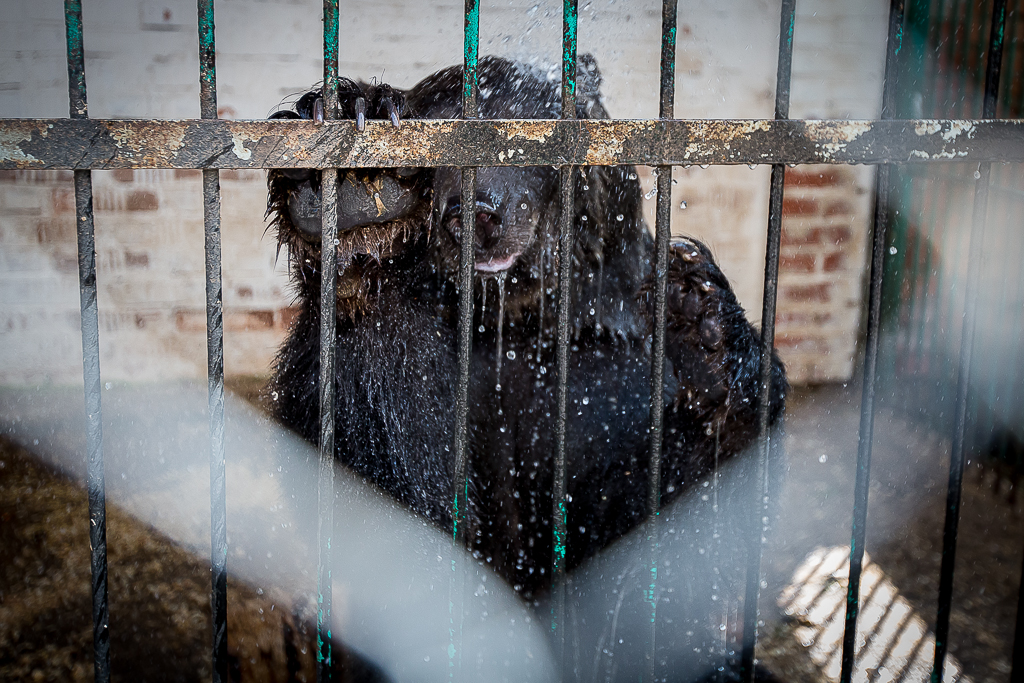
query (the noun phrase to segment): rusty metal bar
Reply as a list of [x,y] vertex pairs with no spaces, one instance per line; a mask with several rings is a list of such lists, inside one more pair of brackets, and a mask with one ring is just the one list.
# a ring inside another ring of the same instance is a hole
[[[888,220],[890,188],[890,165],[884,163],[876,171],[874,221],[872,231],[872,253],[868,299],[868,309],[858,450],[851,535],[849,580],[847,589],[846,608],[840,679],[841,683],[850,683],[856,656],[856,629],[860,606],[859,593],[866,533],[866,523],[870,478],[877,363],[879,343],[881,300],[884,275],[884,255]],[[904,0],[891,0],[890,8],[881,109],[881,119],[891,119],[894,114],[897,94],[898,56],[902,47],[904,16]]]
[[[212,683],[226,683],[228,676],[226,562],[227,553],[226,486],[224,432],[224,384],[221,232],[221,201],[218,169],[203,169],[203,179],[208,369],[208,396],[210,444],[211,560]],[[201,117],[205,119],[217,119],[216,60],[214,13],[213,0],[197,0],[198,13]]]
[[[932,683],[943,681],[943,672],[948,646],[958,530],[965,459],[964,444],[967,425],[967,404],[978,301],[978,294],[988,201],[991,163],[985,162],[980,164],[975,176],[976,182],[968,256],[968,263],[955,410],[955,416],[947,494],[935,635],[934,661],[931,676]],[[986,118],[995,118],[1000,77],[1006,10],[1006,0],[994,0],[987,58],[983,113]]]
[[762,164],[858,164],[997,161],[1024,162],[1024,119],[1002,120],[717,120],[404,120],[399,130],[386,121],[367,121],[363,134],[345,122],[317,125],[311,121],[281,119],[264,121],[188,120],[0,119],[0,169],[231,168],[235,169],[353,167],[447,166],[456,167],[491,166]]
[[[660,507],[662,446],[663,442],[666,299],[669,245],[671,236],[671,210],[672,166],[657,166],[657,193],[656,216],[654,313],[652,329],[650,428],[646,533],[649,574],[645,594],[650,606],[650,621],[647,646],[645,680],[656,681],[656,666],[658,535],[656,522]],[[662,8],[662,28],[659,113],[660,119],[671,119],[674,114],[674,77],[676,36],[677,0],[664,0]]]
[[[465,567],[463,561],[463,550],[467,544],[468,482],[468,399],[473,338],[475,247],[477,168],[471,167],[462,171],[460,253],[458,283],[459,298],[458,319],[458,370],[454,435],[454,452],[455,462],[452,486],[452,538],[453,544],[449,608],[449,676],[454,678],[461,673],[462,637],[464,610]],[[464,0],[464,43],[462,120],[475,120],[478,116],[479,77],[478,72],[479,29],[479,0]]]
[[[566,662],[565,642],[566,618],[566,586],[565,563],[567,538],[566,481],[566,416],[569,348],[568,344],[572,299],[572,258],[574,246],[574,165],[564,165],[559,167],[560,189],[560,214],[558,260],[558,289],[559,295],[557,329],[557,384],[556,449],[553,467],[552,510],[553,553],[552,560],[552,617],[551,628],[555,643],[556,656],[564,673]],[[561,116],[563,121],[576,119],[577,23],[577,0],[563,0],[563,28],[561,93],[562,97]]]
[[[337,243],[337,162],[328,161],[329,166],[322,170],[320,333],[320,365],[319,390],[320,430],[318,488],[318,556],[317,579],[318,601],[317,624],[317,683],[330,683],[332,675],[332,551],[335,491],[334,474],[335,428],[334,419],[335,377],[337,253],[334,247]],[[338,43],[339,13],[338,0],[323,0],[323,90],[325,119],[336,119],[338,115]]]
[[[102,428],[96,264],[92,182],[90,170],[76,169],[74,174],[79,270],[87,456],[87,486],[91,559],[94,680],[98,683],[110,683],[110,653],[104,462],[102,448]],[[69,92],[69,114],[72,120],[82,120],[88,117],[82,26],[81,0],[64,0]]]
[[[785,172],[785,164],[774,163],[771,172],[761,324],[761,344],[758,404],[759,445],[758,460],[755,470],[760,476],[752,483],[750,530],[747,545],[748,559],[744,603],[742,652],[741,656],[742,678],[747,683],[753,683],[755,673],[754,666],[758,629],[758,607],[761,577],[761,565],[766,524],[769,512],[769,458],[774,450],[769,429],[769,417],[772,387],[774,343]],[[789,119],[789,113],[796,0],[783,0],[781,6],[775,106],[775,119],[780,121]]]

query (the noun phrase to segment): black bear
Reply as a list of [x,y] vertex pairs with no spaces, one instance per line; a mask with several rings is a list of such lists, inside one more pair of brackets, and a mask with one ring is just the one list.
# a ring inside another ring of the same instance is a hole
[[[456,274],[461,237],[460,172],[444,169],[345,171],[339,190],[339,256],[336,427],[336,457],[403,502],[443,526],[450,525],[455,362]],[[552,494],[556,394],[555,343],[558,206],[556,172],[548,168],[493,168],[478,171],[475,241],[476,297],[470,406],[469,517],[471,548],[527,598],[545,594],[553,553]],[[570,569],[637,525],[645,516],[648,452],[652,238],[641,216],[640,186],[633,167],[583,167],[576,176],[567,437],[568,534],[566,564]],[[661,493],[666,503],[751,442],[755,434],[760,341],[707,248],[694,240],[674,244],[670,259]],[[319,173],[274,170],[269,177],[270,209],[281,242],[288,247],[301,313],[280,353],[273,383],[278,418],[314,442],[318,439]],[[406,92],[343,80],[342,116],[388,118],[454,118],[461,115],[461,66],[435,73]],[[527,65],[489,56],[479,62],[481,116],[491,118],[556,118],[560,112],[559,85]],[[599,96],[600,75],[592,58],[579,59],[577,116],[607,117]],[[771,394],[771,421],[782,411],[786,378],[776,357]],[[315,91],[299,100],[295,117],[318,118],[322,101]]]

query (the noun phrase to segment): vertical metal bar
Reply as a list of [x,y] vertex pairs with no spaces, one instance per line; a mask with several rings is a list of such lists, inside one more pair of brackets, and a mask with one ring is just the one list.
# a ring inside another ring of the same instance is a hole
[[[553,492],[552,627],[558,661],[565,663],[565,610],[566,590],[565,563],[567,536],[566,531],[566,415],[569,349],[568,344],[572,298],[571,294],[574,235],[574,166],[561,166],[560,171],[560,213],[558,290],[559,296],[557,331],[557,400],[556,449],[554,467]],[[562,80],[561,85],[562,102],[561,119],[576,119],[577,0],[563,0]]]
[[[744,618],[741,664],[743,681],[754,681],[754,670],[763,543],[769,496],[768,459],[774,447],[770,442],[769,419],[773,369],[772,357],[774,341],[785,170],[785,164],[772,164],[765,262],[761,332],[762,342],[761,350],[758,409],[759,439],[758,476],[752,487],[756,494],[752,500],[750,526],[748,541],[748,561],[744,602]],[[788,119],[789,112],[796,0],[783,0],[781,7],[775,114],[775,119]]]
[[[334,418],[337,267],[336,262],[337,212],[337,168],[324,168],[321,181],[322,193],[320,327],[320,430],[318,486],[318,548],[317,683],[328,683],[331,679],[332,651],[331,637],[332,601],[332,547],[334,512]],[[323,96],[325,100],[325,119],[337,118],[338,98],[338,42],[339,12],[337,0],[323,0]]]
[[[226,683],[228,666],[226,631],[227,602],[226,581],[227,534],[226,529],[226,488],[224,434],[224,374],[223,351],[222,277],[219,170],[203,168],[204,224],[205,242],[209,428],[210,432],[211,562],[212,676],[213,683]],[[197,0],[199,37],[200,93],[201,115],[202,119],[217,119],[215,24],[213,0]]]
[[[850,683],[855,657],[856,628],[859,611],[859,590],[863,564],[873,431],[874,403],[879,342],[880,317],[890,186],[890,164],[879,165],[876,178],[874,217],[867,331],[863,377],[862,399],[850,555],[850,567],[840,679],[841,683]],[[891,0],[890,8],[881,112],[881,119],[893,119],[895,105],[899,54],[902,47],[904,16],[904,0]]]
[[[462,172],[460,252],[459,270],[458,353],[458,371],[454,443],[455,462],[452,497],[452,535],[453,545],[449,608],[449,674],[452,679],[460,672],[465,569],[460,559],[467,542],[466,518],[468,511],[468,403],[469,377],[473,337],[475,237],[476,215],[476,168],[464,168]],[[478,118],[478,100],[479,0],[464,0],[464,50],[462,112],[464,120]]]
[[[656,521],[660,506],[662,445],[663,441],[666,296],[669,245],[671,236],[671,210],[672,166],[662,165],[657,168],[657,184],[655,277],[656,281],[652,338],[650,418],[651,422],[647,506],[647,548],[649,564],[649,584],[645,593],[650,605],[650,627],[647,646],[646,681],[654,681],[656,677],[657,547],[657,528]],[[674,116],[674,77],[676,34],[677,0],[664,0],[662,10],[662,29],[659,118],[670,119]]]
[[[74,177],[78,248],[84,390],[86,414],[87,478],[91,559],[94,678],[97,683],[108,683],[110,679],[109,615],[107,576],[105,485],[103,456],[96,265],[92,183],[90,170],[74,170]],[[70,118],[88,118],[82,25],[81,0],[65,0],[64,8],[65,14]]]
[[[988,200],[991,163],[979,164],[976,181],[970,241],[955,411],[955,418],[947,496],[935,637],[935,654],[931,679],[933,683],[941,682],[948,646],[949,627],[964,465],[964,439],[967,423],[967,405],[977,306],[977,297]],[[983,118],[994,118],[997,102],[1005,24],[1005,0],[994,0],[990,33],[983,104]]]
[[[461,220],[459,286],[458,378],[456,402],[456,416],[454,450],[455,456],[455,471],[452,515],[454,540],[461,544],[464,539],[465,527],[459,523],[464,519],[466,508],[465,500],[467,463],[469,369],[472,349],[472,339],[476,196],[476,168],[465,168],[462,172]],[[478,113],[478,74],[477,70],[479,13],[478,0],[466,0],[465,9],[463,89],[463,119],[477,118]]]

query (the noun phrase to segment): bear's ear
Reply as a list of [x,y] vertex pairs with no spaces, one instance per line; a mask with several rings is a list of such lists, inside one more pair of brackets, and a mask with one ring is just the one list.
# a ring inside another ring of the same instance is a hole
[[577,56],[577,76],[576,105],[578,118],[595,119],[605,119],[609,116],[601,101],[600,87],[603,79],[595,57],[588,52]]

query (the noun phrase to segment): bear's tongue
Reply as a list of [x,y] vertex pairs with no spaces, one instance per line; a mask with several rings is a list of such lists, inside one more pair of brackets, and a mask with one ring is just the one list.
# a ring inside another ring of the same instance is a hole
[[478,272],[493,273],[501,272],[507,270],[513,265],[520,254],[516,252],[510,255],[501,257],[493,257],[485,261],[476,261],[475,268]]

